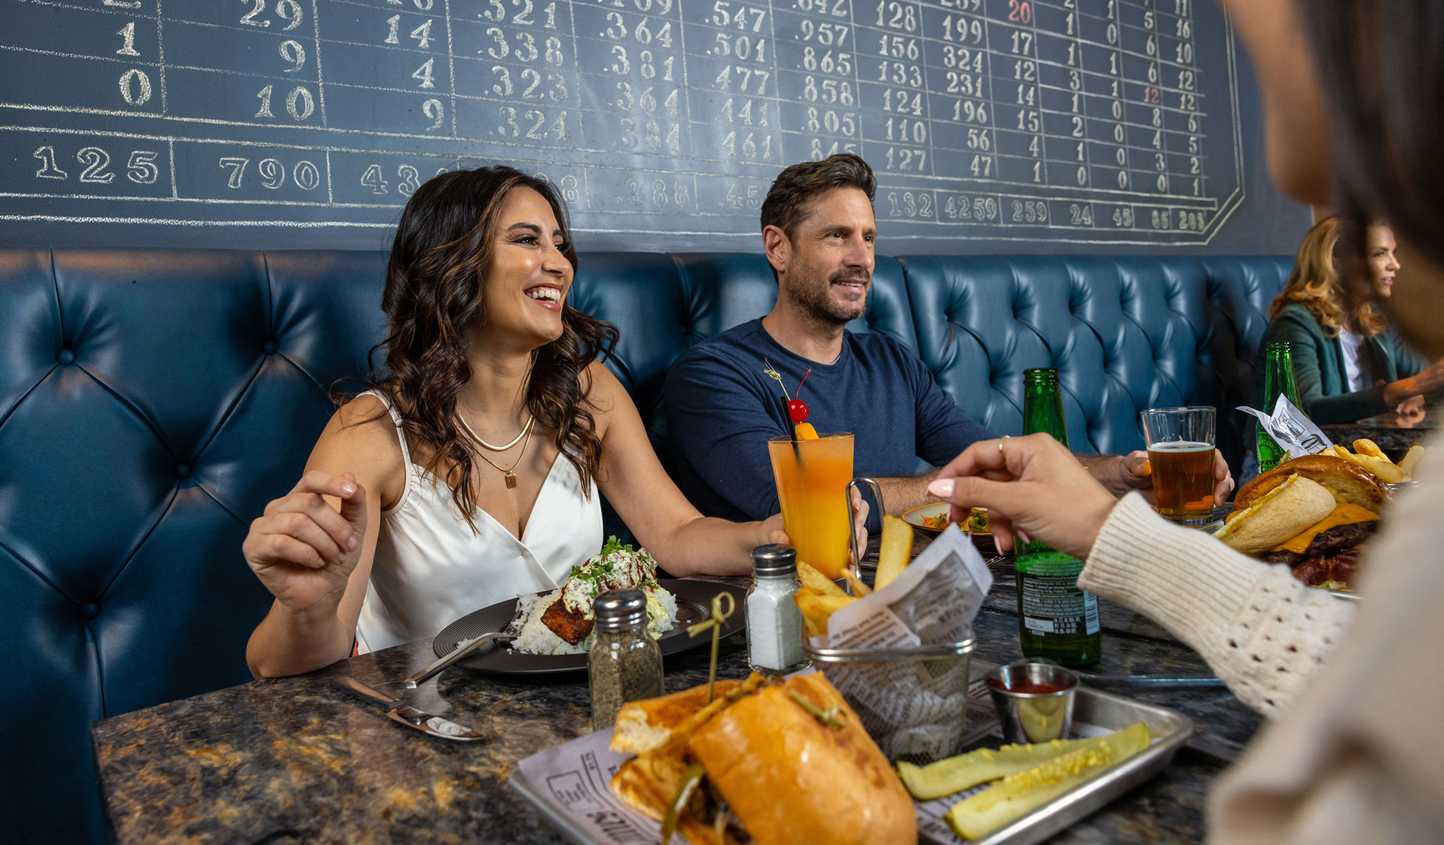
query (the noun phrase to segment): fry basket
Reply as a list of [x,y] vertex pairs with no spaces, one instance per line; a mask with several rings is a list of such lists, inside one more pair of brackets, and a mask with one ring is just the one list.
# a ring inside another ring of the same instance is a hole
[[969,668],[975,640],[970,636],[957,642],[898,648],[866,649],[818,648],[807,642],[805,649],[813,664],[840,692],[888,759],[924,764],[960,753],[967,738]]

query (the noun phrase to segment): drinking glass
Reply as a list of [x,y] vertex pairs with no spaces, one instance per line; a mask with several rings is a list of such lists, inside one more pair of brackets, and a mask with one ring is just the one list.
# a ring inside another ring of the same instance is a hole
[[797,560],[807,563],[833,579],[840,578],[848,563],[852,536],[852,519],[847,490],[853,477],[854,439],[850,432],[806,440],[776,438],[769,440],[768,447],[786,531],[797,553]]
[[1152,471],[1152,480],[1158,512],[1166,518],[1189,525],[1204,525],[1211,521],[1213,507],[1215,423],[1215,408],[1198,406],[1146,410],[1140,413]]

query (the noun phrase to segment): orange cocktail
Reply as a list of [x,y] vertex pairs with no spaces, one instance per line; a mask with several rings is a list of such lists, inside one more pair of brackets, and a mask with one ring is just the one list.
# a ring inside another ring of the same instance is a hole
[[852,434],[835,434],[813,439],[796,440],[787,438],[769,440],[768,447],[786,530],[796,551],[798,560],[809,564],[833,579],[840,578],[848,563],[852,524],[847,490],[853,471],[854,441]]

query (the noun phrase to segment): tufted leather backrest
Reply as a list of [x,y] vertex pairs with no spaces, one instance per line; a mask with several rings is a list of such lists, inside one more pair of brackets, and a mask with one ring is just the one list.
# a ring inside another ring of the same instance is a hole
[[[367,374],[367,350],[384,336],[379,302],[386,256],[378,253],[0,251],[0,473],[0,644],[18,680],[0,691],[8,767],[0,778],[0,829],[20,841],[97,841],[106,836],[88,731],[91,720],[248,680],[242,654],[247,636],[270,602],[239,556],[241,538],[266,501],[289,490],[333,407],[326,395],[334,382]],[[1073,446],[1081,450],[1119,451],[1139,445],[1136,410],[1153,404],[1215,400],[1226,408],[1250,394],[1241,382],[1266,325],[1264,310],[1288,268],[1283,259],[917,257],[879,260],[868,310],[852,329],[886,332],[916,350],[962,408],[1000,433],[1020,430],[1021,370],[1051,364],[1062,371]],[[585,254],[572,296],[575,306],[618,325],[622,338],[611,364],[651,424],[667,369],[689,345],[768,311],[776,294],[771,272],[758,254]]]
[[903,258],[921,357],[963,409],[999,434],[1022,432],[1022,371],[1035,367],[1056,367],[1063,387],[1070,444],[1075,451],[1119,453],[1143,447],[1137,414],[1145,408],[1193,404],[1216,405],[1219,409],[1219,443],[1236,467],[1242,446],[1243,417],[1232,409],[1251,395],[1253,356],[1267,323],[1266,306],[1281,287],[1291,263],[1285,258],[1240,258],[1228,259],[1057,257],[929,256]]

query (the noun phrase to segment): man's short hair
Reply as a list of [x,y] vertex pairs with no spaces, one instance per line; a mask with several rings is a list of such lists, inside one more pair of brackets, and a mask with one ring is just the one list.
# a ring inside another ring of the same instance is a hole
[[876,183],[872,169],[861,157],[850,153],[839,153],[822,160],[799,163],[785,168],[775,179],[761,207],[760,220],[763,229],[770,225],[777,226],[791,239],[797,225],[807,216],[807,204],[819,195],[838,188],[850,187],[862,190],[870,200],[874,198]]

